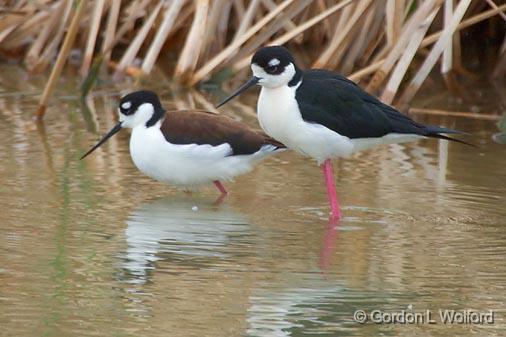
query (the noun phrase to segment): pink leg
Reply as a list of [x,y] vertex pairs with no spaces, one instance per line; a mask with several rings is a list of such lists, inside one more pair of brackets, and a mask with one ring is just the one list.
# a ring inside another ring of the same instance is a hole
[[214,183],[215,185],[221,193],[223,195],[227,195],[228,193],[228,192],[222,183],[218,180],[214,181]]
[[341,216],[338,199],[337,198],[337,194],[334,180],[333,173],[332,163],[330,159],[327,159],[322,166],[324,173],[326,184],[328,196],[331,208],[332,216],[337,219],[341,219]]

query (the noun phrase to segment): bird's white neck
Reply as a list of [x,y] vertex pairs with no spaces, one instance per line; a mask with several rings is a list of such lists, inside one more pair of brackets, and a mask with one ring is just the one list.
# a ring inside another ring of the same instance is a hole
[[258,102],[258,114],[259,124],[266,133],[272,137],[281,141],[286,140],[287,135],[290,131],[289,128],[303,121],[295,97],[297,86],[299,85],[291,87],[286,85],[275,88],[262,87]]
[[308,122],[304,121],[295,96],[297,89],[301,82],[297,85],[292,87],[286,85],[276,88],[267,88],[263,87],[260,94],[258,104],[258,116],[259,122],[263,130],[270,136],[281,142],[291,149],[315,159],[318,163],[322,163],[324,160],[338,156],[346,156],[350,154],[352,147],[347,137],[342,136],[320,124]]

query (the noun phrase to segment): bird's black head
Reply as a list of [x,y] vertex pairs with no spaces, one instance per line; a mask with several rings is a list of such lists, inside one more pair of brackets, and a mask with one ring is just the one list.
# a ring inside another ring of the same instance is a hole
[[143,104],[148,104],[152,105],[156,109],[161,108],[161,104],[157,95],[154,91],[142,90],[130,93],[124,96],[120,99],[119,106],[119,112],[122,114],[127,116],[136,113],[138,108]]
[[163,117],[164,110],[156,93],[148,90],[143,90],[130,93],[121,98],[119,105],[119,119],[122,123],[122,127],[127,127],[132,128],[143,124],[147,127],[153,126],[159,119]]
[[287,49],[281,46],[267,46],[259,49],[253,56],[251,62],[251,66],[254,76],[258,78],[258,84],[270,88],[274,88],[285,85],[294,86],[300,81],[301,72],[296,65],[293,57]]
[[163,116],[165,112],[156,93],[144,90],[130,93],[121,98],[118,109],[119,115],[119,121],[99,142],[84,155],[80,158],[82,159],[91,153],[115,134],[123,128],[133,128],[139,126],[151,127],[157,123]]
[[255,65],[263,69],[267,74],[274,75],[278,75],[282,73],[285,69],[285,68],[291,64],[296,64],[292,56],[287,49],[281,46],[270,46],[261,48],[254,54],[251,61],[251,65]]
[[281,46],[269,46],[258,49],[253,56],[251,62],[251,67],[253,74],[252,78],[216,107],[221,106],[235,97],[253,85],[258,84],[267,88],[275,88],[287,85],[292,87],[298,84],[302,77],[302,71],[296,66],[294,58],[287,49]]

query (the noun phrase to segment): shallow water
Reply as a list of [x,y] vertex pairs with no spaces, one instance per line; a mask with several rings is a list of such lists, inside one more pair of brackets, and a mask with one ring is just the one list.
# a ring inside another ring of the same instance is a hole
[[[212,186],[192,195],[153,181],[137,172],[128,154],[128,132],[122,132],[84,161],[77,160],[98,138],[93,129],[103,135],[114,123],[117,94],[133,90],[134,84],[99,91],[87,101],[91,111],[85,113],[77,98],[77,80],[63,81],[55,94],[43,125],[36,126],[31,120],[45,77],[29,78],[16,67],[4,67],[0,84],[0,174],[2,181],[0,188],[0,325],[4,336],[348,336],[505,335],[506,295],[506,147],[490,140],[497,129],[492,121],[416,116],[418,120],[470,131],[478,148],[431,140],[411,144],[390,146],[359,154],[348,160],[335,161],[337,185],[345,218],[339,223],[328,222],[326,196],[320,169],[311,161],[288,151],[265,161],[252,172],[227,185],[231,194],[220,204],[214,203],[218,195]],[[436,324],[359,324],[352,319],[356,310],[391,312],[431,312]],[[494,311],[494,324],[442,324],[439,309]],[[175,107],[207,107],[218,99],[196,92],[171,93],[164,88],[164,104]],[[256,126],[253,95],[224,109],[223,113]]]

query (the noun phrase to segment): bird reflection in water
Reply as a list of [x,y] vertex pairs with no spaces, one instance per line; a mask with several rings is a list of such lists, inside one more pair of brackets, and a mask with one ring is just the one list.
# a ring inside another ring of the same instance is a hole
[[196,268],[200,264],[212,264],[217,259],[223,259],[233,253],[233,242],[235,236],[242,239],[250,234],[251,229],[244,216],[235,212],[223,205],[216,207],[212,201],[205,200],[202,196],[193,198],[164,198],[141,204],[133,210],[127,220],[127,227],[125,232],[127,247],[122,264],[122,269],[128,282],[142,284],[148,281],[150,274],[157,268],[154,262],[162,260],[171,262],[164,265],[164,268],[173,268],[167,265],[188,265]]
[[322,240],[322,246],[320,254],[319,266],[322,272],[328,271],[331,265],[332,257],[334,252],[336,248],[336,239],[337,241],[340,219],[332,216],[330,216],[327,224],[325,229],[324,236]]

